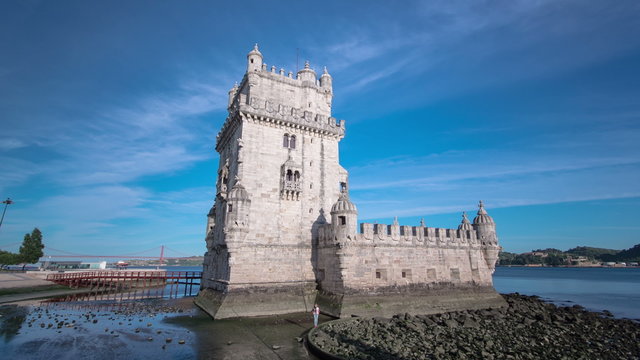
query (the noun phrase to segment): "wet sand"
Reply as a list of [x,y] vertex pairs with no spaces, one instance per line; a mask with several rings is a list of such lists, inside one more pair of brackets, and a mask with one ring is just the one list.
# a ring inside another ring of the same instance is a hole
[[[215,321],[194,306],[191,298],[167,300],[141,300],[126,302],[109,301],[48,303],[32,301],[0,306],[0,351],[4,358],[27,359],[78,359],[82,358],[103,359],[262,359],[314,359],[301,340],[312,325],[311,314],[292,314],[280,316],[245,319],[228,319]],[[331,320],[325,317],[322,321]]]

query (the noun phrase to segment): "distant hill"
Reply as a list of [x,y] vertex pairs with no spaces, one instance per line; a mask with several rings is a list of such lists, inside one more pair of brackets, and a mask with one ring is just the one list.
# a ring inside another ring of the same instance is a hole
[[[631,248],[624,250],[620,250],[582,246],[577,247],[564,251],[552,248],[533,250],[530,252],[520,254],[505,252],[499,253],[499,265],[526,265],[537,264],[553,266],[560,265],[569,265],[574,264],[578,261],[584,261],[586,257],[589,262],[640,262],[640,243]],[[579,257],[585,257],[582,259],[575,260]]]
[[610,256],[615,255],[621,252],[620,250],[600,248],[591,247],[583,246],[573,248],[566,251],[566,253],[576,256],[584,256],[602,261],[606,261],[602,259],[602,255],[606,255]]
[[606,255],[606,254],[602,256],[604,262],[605,261],[628,262],[640,262],[640,244],[638,244],[633,247],[619,252],[613,255]]

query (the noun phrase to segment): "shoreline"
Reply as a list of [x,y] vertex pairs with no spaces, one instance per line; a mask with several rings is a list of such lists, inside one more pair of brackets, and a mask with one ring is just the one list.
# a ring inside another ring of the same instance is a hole
[[569,307],[552,305],[536,296],[513,294],[502,294],[508,304],[506,308],[452,312],[432,315],[421,315],[399,314],[387,319],[382,317],[342,319],[322,324],[308,334],[309,346],[322,359],[368,359],[372,360],[400,358],[405,359],[586,359],[640,359],[640,321],[616,318],[608,311],[598,312],[588,311],[578,304]]

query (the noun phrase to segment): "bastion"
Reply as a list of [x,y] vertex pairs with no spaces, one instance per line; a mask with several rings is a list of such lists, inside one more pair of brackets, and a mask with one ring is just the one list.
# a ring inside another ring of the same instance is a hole
[[349,198],[348,172],[339,164],[339,143],[345,134],[345,121],[332,118],[332,77],[325,68],[319,78],[308,62],[295,74],[266,64],[257,46],[247,55],[247,70],[240,84],[236,84],[229,92],[228,115],[216,139],[216,150],[220,156],[215,200],[207,218],[206,237],[207,251],[204,258],[202,284],[195,303],[214,318],[246,317],[311,311],[314,303],[318,303],[325,314],[337,317],[354,316],[389,316],[396,313],[426,314],[439,312],[504,306],[505,302],[493,289],[492,276],[500,249],[494,222],[481,201],[477,215],[470,223],[465,213],[457,229],[431,228],[422,223],[418,226],[402,226],[395,220],[393,224],[357,224],[357,207]]

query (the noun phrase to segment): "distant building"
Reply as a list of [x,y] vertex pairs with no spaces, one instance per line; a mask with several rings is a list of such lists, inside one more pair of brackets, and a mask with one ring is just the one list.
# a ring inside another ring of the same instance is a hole
[[217,137],[216,150],[220,156],[215,202],[208,215],[202,287],[196,303],[215,318],[264,315],[309,311],[316,301],[324,312],[336,316],[373,314],[384,315],[400,312],[423,313],[503,305],[504,301],[492,287],[492,275],[500,249],[493,220],[487,213],[482,202],[472,224],[465,215],[458,229],[430,228],[423,221],[417,226],[402,226],[396,221],[392,224],[360,224],[358,233],[357,208],[349,199],[348,173],[339,163],[339,143],[345,134],[345,121],[332,118],[332,78],[325,67],[319,78],[308,62],[296,74],[265,64],[257,45],[247,56],[247,70],[240,84],[236,84],[229,92],[228,116]]
[[67,261],[49,261],[41,263],[44,270],[91,270],[106,269],[106,261],[98,262]]

